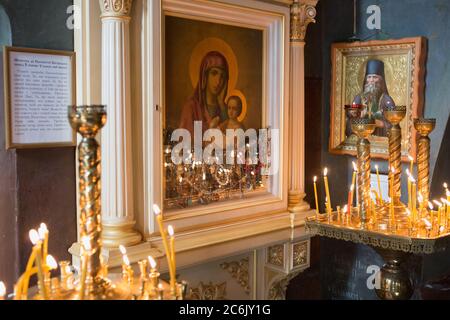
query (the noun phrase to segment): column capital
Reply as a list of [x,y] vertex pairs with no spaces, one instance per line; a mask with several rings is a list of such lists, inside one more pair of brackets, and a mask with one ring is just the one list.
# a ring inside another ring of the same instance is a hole
[[306,33],[307,27],[311,22],[315,23],[316,9],[315,7],[318,1],[319,0],[294,0],[290,7],[290,38],[291,42],[304,42],[305,37]]
[[130,16],[133,0],[99,0],[100,6],[102,13],[101,17],[103,18],[107,17],[122,18],[127,18]]

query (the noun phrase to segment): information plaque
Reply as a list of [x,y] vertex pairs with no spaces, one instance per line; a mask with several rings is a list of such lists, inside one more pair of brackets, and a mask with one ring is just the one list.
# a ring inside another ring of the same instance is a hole
[[67,116],[68,106],[75,104],[75,53],[73,52],[11,47],[4,47],[5,113],[6,141],[6,148],[38,148],[72,146],[76,146],[76,136],[69,123]]

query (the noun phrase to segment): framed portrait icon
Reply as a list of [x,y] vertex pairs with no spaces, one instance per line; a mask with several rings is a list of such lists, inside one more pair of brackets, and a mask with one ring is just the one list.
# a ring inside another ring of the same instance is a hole
[[[285,123],[288,105],[287,92],[287,46],[289,42],[288,11],[281,8],[278,13],[261,11],[256,2],[250,1],[224,3],[192,0],[186,1],[166,0],[161,3],[163,7],[162,76],[163,80],[162,97],[161,128],[163,135],[161,143],[163,157],[161,178],[162,182],[161,201],[166,214],[174,218],[220,212],[222,216],[229,211],[235,214],[243,210],[249,214],[273,209],[274,205],[280,209],[286,207],[285,165],[281,165],[285,159],[283,149],[287,147],[286,138],[287,127]],[[173,138],[179,131],[190,134],[190,161],[179,163],[173,161],[174,149],[183,139]],[[271,152],[271,165],[277,164],[276,172],[268,175],[262,173],[266,162],[250,161],[252,149],[258,157],[263,149],[261,140]],[[232,162],[229,161],[228,134],[230,130],[243,133],[243,140],[233,139]],[[206,152],[213,143],[217,147],[220,139],[220,145],[212,154],[216,160],[220,158],[222,162],[212,162]],[[211,141],[206,136],[212,131],[219,132]],[[200,154],[193,145],[203,149]],[[243,149],[234,148],[240,143]]]
[[[389,126],[383,118],[382,111],[389,104],[407,107],[407,114],[400,124],[402,131],[402,160],[407,162],[409,154],[415,159],[416,151],[415,138],[416,134],[413,123],[413,119],[422,116],[423,108],[426,42],[424,37],[415,37],[395,40],[377,40],[365,42],[343,43],[334,43],[331,48],[332,66],[330,132],[329,149],[330,153],[356,155],[356,145],[357,137],[352,133],[350,123],[351,115],[345,107],[354,104],[372,105],[368,110],[379,116],[377,120],[377,128],[370,139],[371,145],[371,155],[376,158],[388,159],[388,146],[387,127]],[[377,82],[373,84],[373,77]]]

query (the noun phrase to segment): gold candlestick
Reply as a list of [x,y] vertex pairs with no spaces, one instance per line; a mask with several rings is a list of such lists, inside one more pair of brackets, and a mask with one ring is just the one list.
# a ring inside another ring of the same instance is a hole
[[149,291],[151,296],[154,297],[157,295],[157,290],[159,282],[159,278],[160,274],[157,272],[156,267],[157,266],[156,262],[152,256],[148,256],[148,258],[150,265],[151,270],[150,273],[150,286]]
[[391,200],[394,202],[394,206],[398,206],[400,204],[401,190],[401,147],[402,137],[401,128],[399,124],[403,120],[406,115],[406,106],[397,106],[392,109],[384,110],[384,115],[387,120],[391,123],[391,127],[388,134],[389,140],[389,167],[395,169],[395,171],[390,170],[389,179],[394,180],[392,185],[394,189],[393,195],[394,199]]
[[418,140],[417,167],[417,172],[418,186],[419,190],[423,197],[425,202],[428,202],[430,198],[429,183],[429,170],[430,148],[430,143],[429,134],[434,130],[436,121],[435,119],[424,119],[414,119],[414,123],[415,129],[419,132],[420,136]]
[[71,125],[82,137],[81,141],[78,147],[79,158],[80,225],[80,239],[86,236],[90,244],[91,253],[87,268],[87,279],[91,279],[93,283],[88,286],[89,295],[98,300],[127,300],[131,298],[131,293],[129,289],[118,284],[113,286],[110,280],[104,276],[101,258],[102,245],[101,204],[101,158],[100,147],[95,137],[106,122],[106,111],[104,106],[70,106],[68,118]]
[[357,184],[360,212],[361,227],[365,229],[367,221],[367,214],[370,209],[370,143],[368,138],[374,131],[376,127],[374,119],[362,118],[355,118],[357,119],[352,119],[351,126],[354,133],[358,136],[357,149],[357,155],[358,175]]

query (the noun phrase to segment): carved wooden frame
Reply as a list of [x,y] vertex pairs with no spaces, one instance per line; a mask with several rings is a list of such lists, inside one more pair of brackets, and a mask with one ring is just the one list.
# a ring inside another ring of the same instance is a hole
[[[280,142],[279,172],[274,184],[274,191],[272,195],[224,203],[220,203],[204,207],[187,208],[170,214],[164,214],[164,221],[171,224],[180,232],[190,232],[206,228],[214,228],[250,220],[259,220],[264,217],[270,217],[272,213],[287,212],[288,204],[288,146],[289,82],[289,8],[253,1],[231,1],[221,2],[197,0],[162,0],[136,2],[135,16],[132,16],[132,47],[141,49],[138,56],[132,58],[133,74],[140,74],[132,83],[135,93],[133,97],[133,113],[144,120],[139,134],[133,135],[133,149],[143,153],[143,157],[135,163],[140,172],[135,175],[140,177],[134,190],[139,190],[137,195],[139,208],[136,215],[138,225],[148,239],[158,235],[159,231],[155,225],[151,210],[153,203],[161,204],[163,192],[162,174],[163,170],[162,147],[162,137],[164,98],[164,62],[164,16],[169,15],[213,22],[261,29],[264,33],[264,63],[265,77],[263,91],[266,95],[263,100],[267,106],[267,118],[271,127],[280,129]],[[142,28],[142,35],[137,31]]]
[[[356,86],[361,86],[364,75],[359,69],[359,80],[347,75],[354,73],[347,62],[352,58],[360,58],[365,60],[372,58],[389,59],[395,55],[397,60],[406,59],[406,68],[402,70],[405,80],[404,88],[408,113],[402,123],[403,128],[402,147],[402,161],[408,161],[408,154],[416,159],[416,145],[415,140],[416,132],[413,125],[413,119],[422,116],[423,112],[424,84],[426,49],[426,42],[424,37],[414,37],[395,40],[375,40],[366,42],[338,43],[333,44],[331,49],[332,71],[330,101],[330,123],[329,152],[336,154],[343,154],[356,155],[355,141],[346,140],[345,133],[345,116],[344,105],[352,103],[347,93],[355,91]],[[371,155],[375,158],[388,159],[388,147],[387,138],[381,137],[371,137]],[[358,83],[352,85],[351,81]]]

